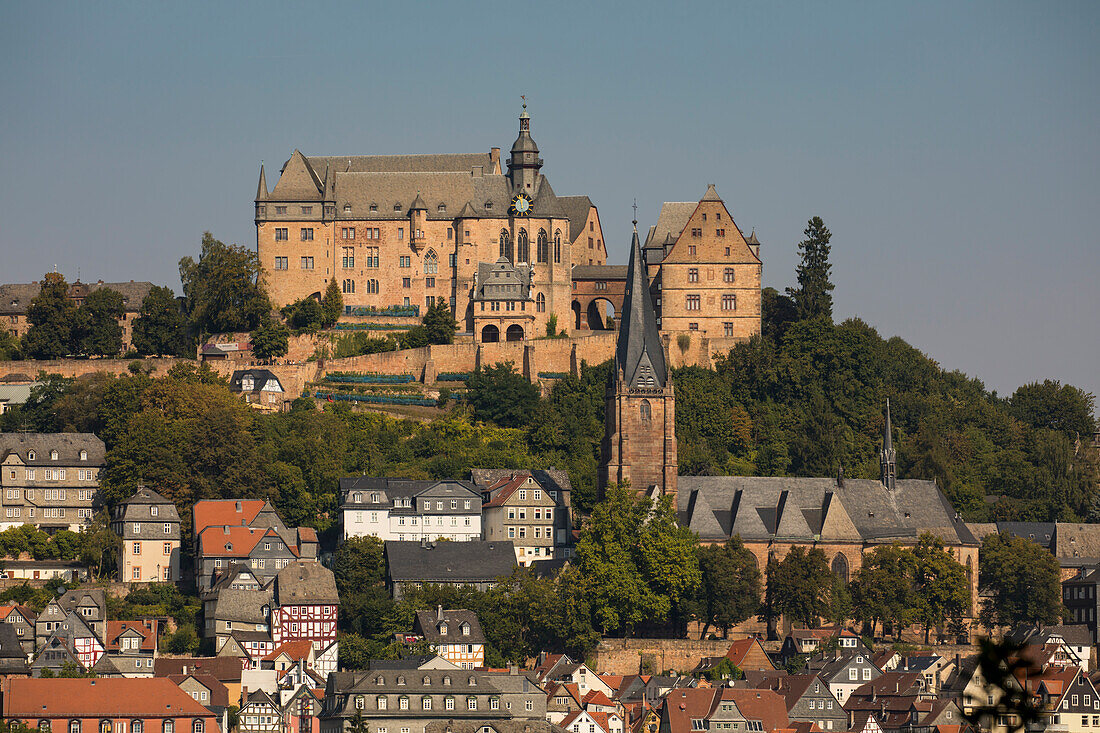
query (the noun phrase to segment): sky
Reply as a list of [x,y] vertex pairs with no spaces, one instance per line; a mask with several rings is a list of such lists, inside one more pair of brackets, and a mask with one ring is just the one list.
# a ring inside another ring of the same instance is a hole
[[1100,395],[1100,244],[1093,214],[1100,211],[1100,4],[1087,2],[757,3],[513,2],[2,3],[0,15],[0,282],[29,282],[56,267],[71,280],[151,280],[179,291],[178,260],[197,253],[204,230],[227,242],[254,246],[253,201],[261,160],[273,188],[278,170],[295,148],[312,155],[506,151],[515,140],[521,95],[526,95],[546,174],[559,195],[586,194],[598,205],[611,262],[626,262],[635,198],[641,232],[655,221],[662,201],[698,200],[713,182],[740,228],[760,238],[765,285],[782,289],[794,283],[798,241],[809,217],[820,215],[831,230],[835,317],[861,317],[886,337],[898,335],[949,369],[960,369],[1003,395],[1032,380],[1059,379]]

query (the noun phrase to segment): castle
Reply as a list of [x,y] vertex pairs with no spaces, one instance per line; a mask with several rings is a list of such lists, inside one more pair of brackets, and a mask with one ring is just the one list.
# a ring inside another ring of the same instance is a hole
[[[616,327],[625,306],[626,267],[609,265],[598,210],[588,196],[558,196],[547,179],[525,106],[519,118],[519,130],[503,169],[499,147],[486,153],[427,155],[307,156],[296,150],[282,168],[276,186],[269,191],[262,165],[255,201],[256,246],[268,291],[276,307],[307,297],[319,298],[333,278],[339,284],[348,315],[390,308],[416,311],[443,301],[449,305],[462,333],[476,342],[523,341],[543,335],[552,315],[563,332],[575,336]],[[666,203],[648,235],[642,257],[654,286],[648,293],[664,342],[683,332],[708,356],[760,332],[761,265],[758,240],[743,235],[712,185],[699,202]]]

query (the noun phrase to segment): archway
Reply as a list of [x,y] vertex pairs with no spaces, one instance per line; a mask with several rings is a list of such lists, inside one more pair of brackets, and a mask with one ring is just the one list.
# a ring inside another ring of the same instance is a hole
[[500,338],[499,328],[493,324],[489,324],[483,327],[481,341],[484,343],[494,343],[499,342]]
[[832,572],[843,582],[848,584],[849,578],[849,564],[847,558],[842,554],[837,554],[832,563]]
[[582,310],[579,301],[575,300],[572,303],[571,307],[574,317],[574,329],[581,329]]
[[513,324],[506,329],[506,341],[512,342],[513,341],[520,341],[524,340],[524,332],[523,327],[517,324]]
[[614,305],[611,301],[604,298],[595,298],[589,304],[587,311],[587,318],[588,328],[593,331],[602,330],[612,330],[614,327],[616,314]]

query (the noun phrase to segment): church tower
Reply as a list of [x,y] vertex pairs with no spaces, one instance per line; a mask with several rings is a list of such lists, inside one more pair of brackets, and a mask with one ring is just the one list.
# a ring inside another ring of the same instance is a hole
[[897,469],[896,464],[896,452],[893,446],[892,437],[892,429],[889,400],[887,398],[883,446],[880,453],[881,481],[885,488],[891,490],[895,489]]
[[599,474],[599,490],[601,495],[609,484],[627,482],[638,495],[671,494],[675,509],[677,485],[677,446],[675,432],[675,406],[674,393],[658,328],[635,222],[625,295],[612,374],[607,390],[605,428]]
[[530,118],[526,110],[526,102],[519,118],[519,134],[511,149],[511,156],[508,161],[508,175],[511,181],[513,194],[525,193],[529,198],[534,197],[543,161],[539,156],[539,149],[530,134]]

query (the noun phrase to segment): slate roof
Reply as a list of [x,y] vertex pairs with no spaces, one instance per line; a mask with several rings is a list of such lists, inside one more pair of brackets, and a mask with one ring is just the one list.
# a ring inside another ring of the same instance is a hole
[[27,670],[26,653],[22,646],[22,639],[17,635],[15,625],[5,622],[0,622],[0,674],[8,674],[24,672]]
[[672,242],[678,239],[687,223],[698,206],[698,202],[664,202],[662,206],[656,223],[650,229],[647,235],[645,245],[647,249],[654,248],[663,249],[665,242],[671,237]]
[[[142,302],[153,286],[152,282],[138,281],[107,283],[100,281],[93,283],[83,283],[78,280],[70,284],[66,295],[71,299],[86,297],[89,293],[102,288],[108,288],[120,293],[123,297],[124,310],[131,313],[138,312]],[[42,283],[37,281],[32,283],[0,284],[0,315],[25,315],[32,301],[41,291]]]
[[513,543],[508,541],[489,542],[485,541],[445,542],[385,541],[385,553],[389,577],[394,582],[480,583],[493,581],[512,572],[516,565],[515,553]]
[[249,590],[229,588],[220,591],[215,602],[213,614],[213,619],[256,624],[268,624],[270,613],[263,612],[266,605],[269,612],[272,602],[272,595],[270,590]]
[[1100,558],[1100,525],[1058,522],[1055,527],[1052,548],[1056,557],[1060,559],[1079,558],[1095,559]]
[[316,561],[306,561],[300,560],[288,565],[277,574],[275,583],[276,597],[279,605],[328,603],[338,604],[339,600],[333,572]]
[[[485,674],[459,669],[445,669],[441,670],[429,669],[397,670],[400,674],[378,670],[373,667],[367,671],[334,672],[330,674],[330,681],[339,693],[349,692],[398,692],[409,695],[426,691],[438,694],[442,691],[452,691],[456,695],[467,693],[480,693],[491,694],[499,691],[491,685]],[[443,677],[448,677],[452,683],[448,686],[443,684]],[[377,683],[379,676],[383,681],[382,685]],[[400,677],[405,684],[397,683]],[[424,684],[425,677],[429,680],[429,684]],[[472,677],[474,684],[469,684]]]
[[[558,492],[558,503],[562,504],[565,497],[569,495],[572,490],[571,483],[567,471],[559,469],[552,468],[545,470],[541,469],[527,470],[544,490]],[[480,491],[504,477],[515,473],[517,469],[499,469],[471,468],[471,480]]]
[[842,486],[830,478],[715,476],[680,476],[678,502],[681,523],[700,534],[702,539],[725,539],[738,533],[744,540],[846,541],[855,543],[913,541],[924,531],[942,538],[947,544],[974,546],[979,544],[934,482],[910,479],[897,480],[895,490],[888,490],[876,479],[845,479]]
[[157,678],[175,674],[208,674],[222,682],[239,682],[241,678],[242,666],[239,658],[231,657],[160,657],[154,660],[154,674]]
[[1045,548],[1053,550],[1053,540],[1056,524],[1051,522],[1047,523],[1037,522],[996,522],[996,531],[1001,534],[1008,534],[1034,541]]
[[[15,452],[23,463],[29,466],[61,466],[65,467],[78,466],[101,467],[105,465],[105,445],[96,435],[89,433],[0,433],[0,462]],[[87,461],[80,461],[80,450],[87,450]],[[53,450],[58,451],[58,460],[52,460],[50,456]],[[36,454],[33,460],[28,457],[31,450]]]
[[586,230],[585,223],[593,205],[589,197],[582,195],[580,196],[564,196],[558,197],[558,203],[569,222],[569,242],[574,243]]
[[616,375],[621,372],[626,384],[632,388],[664,388],[668,378],[664,349],[657,326],[653,303],[649,293],[649,282],[641,252],[638,235],[635,229],[632,239],[626,290],[621,314],[614,366]]
[[476,167],[481,166],[488,175],[492,169],[491,153],[446,154],[376,155],[341,156],[310,156],[306,159],[315,170],[324,170],[327,166],[336,171],[349,172],[437,172],[444,171],[469,173]]
[[[434,498],[450,497],[474,500],[469,510],[462,508],[447,511],[451,513],[481,514],[480,493],[470,482],[455,479],[433,480],[422,480],[398,478],[357,476],[341,478],[339,485],[342,498],[340,507],[387,508],[396,513],[406,512],[413,513],[417,512],[416,501],[412,507],[393,507],[393,499],[398,498],[414,499],[428,493]],[[358,503],[354,501],[354,492],[362,492],[364,501]],[[379,501],[375,503],[370,501],[371,492],[379,492]]]
[[611,281],[626,280],[628,275],[628,266],[624,265],[575,265],[571,271],[571,276],[574,281],[581,280],[590,280]]
[[104,588],[89,588],[69,590],[56,600],[57,604],[68,614],[78,608],[93,605],[99,608],[104,616],[106,607],[105,592]]
[[[122,504],[122,515],[114,521],[122,524],[122,538],[128,540],[143,538],[152,539],[180,540],[179,523],[180,519],[174,503],[148,487],[139,487],[138,491]],[[165,534],[163,528],[164,523],[175,524],[170,533]],[[157,516],[152,516],[149,509],[153,506],[157,506]],[[139,524],[140,529],[135,533],[134,529],[135,522]]]
[[[476,613],[470,610],[460,609],[451,610],[437,609],[437,611],[420,610],[416,612],[414,631],[423,636],[425,640],[432,644],[471,643],[485,643],[485,638]],[[462,624],[467,624],[470,628],[469,635],[463,635],[461,629]],[[446,624],[446,633],[441,633],[442,624]]]
[[251,376],[253,379],[253,388],[251,392],[261,392],[272,380],[278,387],[277,391],[282,392],[283,390],[281,383],[277,376],[269,370],[265,369],[246,369],[234,371],[230,380],[230,390],[234,392],[242,392],[247,391],[242,388],[242,381],[245,376]]
[[532,271],[530,267],[519,264],[514,265],[502,256],[494,262],[478,262],[477,283],[473,300],[482,301],[526,301],[531,300],[531,285]]

